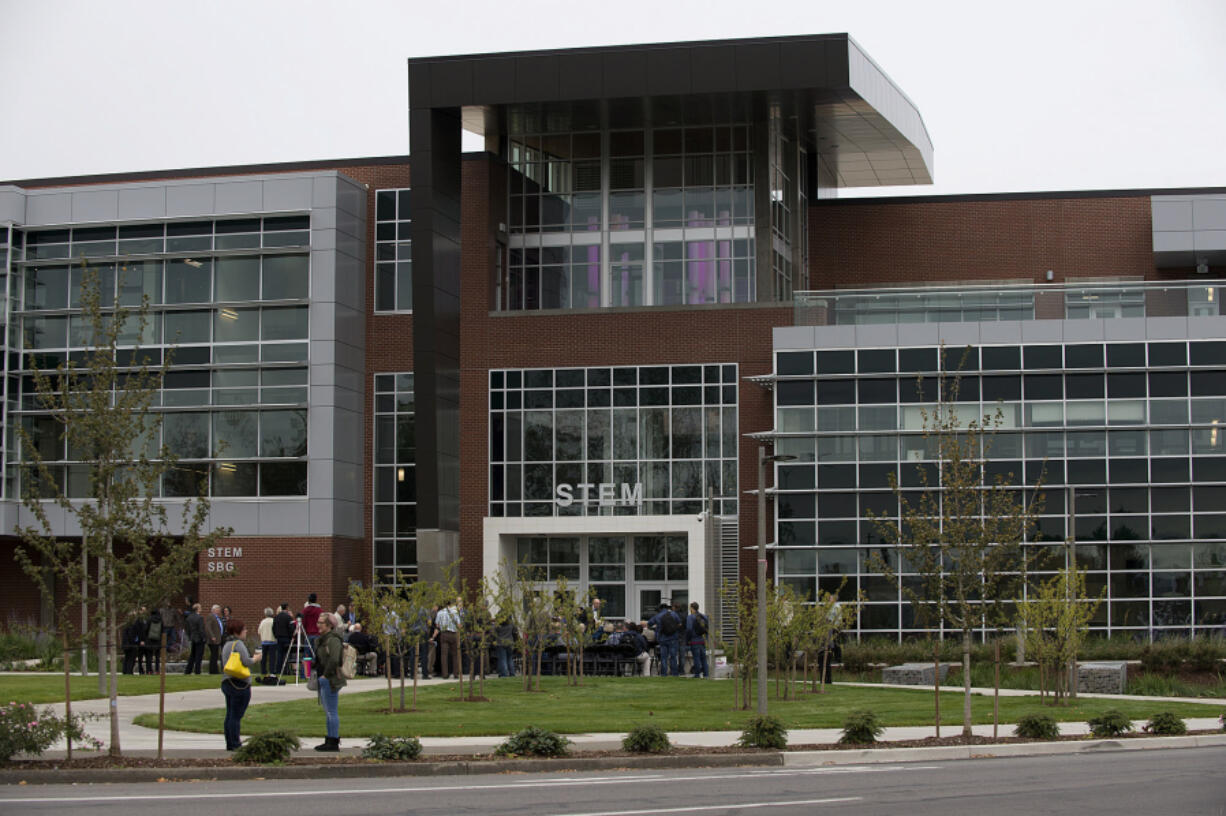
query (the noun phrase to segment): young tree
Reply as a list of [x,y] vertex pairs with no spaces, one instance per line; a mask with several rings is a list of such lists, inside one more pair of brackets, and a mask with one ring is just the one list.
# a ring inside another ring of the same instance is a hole
[[[1003,474],[989,480],[984,468],[993,435],[1002,422],[1001,410],[966,422],[957,413],[960,377],[941,375],[937,382],[937,403],[923,412],[923,432],[935,455],[935,466],[918,465],[919,501],[911,501],[910,492],[901,491],[897,474],[891,474],[891,485],[900,505],[900,519],[877,519],[878,532],[917,573],[920,591],[909,590],[913,603],[931,603],[938,618],[961,634],[963,687],[963,737],[971,737],[970,653],[973,633],[990,619],[984,608],[1001,602],[1006,587],[1021,570],[1021,544],[1035,524],[1035,505],[1024,503]],[[882,570],[893,580],[899,579],[887,563]]]
[[[147,300],[135,311],[115,304],[113,279],[83,265],[79,292],[84,353],[81,363],[71,359],[50,373],[40,368],[36,355],[29,355],[36,411],[19,429],[23,459],[21,471],[23,505],[35,522],[17,531],[26,547],[55,563],[67,552],[57,543],[48,507],[53,505],[75,520],[81,531],[80,554],[96,559],[99,566],[95,624],[104,635],[105,655],[109,667],[110,755],[120,756],[117,627],[119,613],[155,599],[158,604],[180,591],[184,583],[195,576],[198,553],[230,533],[226,530],[204,531],[208,520],[207,475],[178,468],[175,453],[159,443],[162,415],[154,406],[171,359],[169,351],[157,366],[139,347],[149,325]],[[167,506],[158,499],[165,478],[186,476],[177,481],[197,485],[199,496],[185,500],[178,533],[171,530]],[[63,458],[84,463],[64,470],[51,464]]]
[[[33,530],[28,533],[22,532],[22,544],[16,548],[15,556],[24,573],[38,586],[43,597],[56,599],[55,625],[61,641],[65,692],[65,721],[72,724],[71,665],[70,654],[74,639],[85,640],[89,634],[89,628],[74,632],[69,614],[85,601],[81,590],[88,578],[80,553],[82,548],[77,542],[44,536]],[[73,749],[72,728],[66,731],[66,758],[71,762]],[[67,589],[63,594],[57,594],[56,588],[57,582]]]
[[1040,693],[1045,697],[1050,682],[1054,703],[1059,705],[1063,696],[1068,694],[1075,679],[1065,669],[1075,659],[1089,631],[1089,624],[1102,601],[1102,595],[1095,599],[1087,598],[1085,572],[1073,566],[1057,572],[1053,577],[1034,586],[1029,597],[1019,603],[1019,615],[1024,615],[1028,625],[1026,632],[1028,650],[1040,667]]

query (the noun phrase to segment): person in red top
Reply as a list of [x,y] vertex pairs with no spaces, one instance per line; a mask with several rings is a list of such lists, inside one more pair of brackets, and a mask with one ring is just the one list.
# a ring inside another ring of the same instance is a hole
[[[299,616],[303,632],[306,636],[309,643],[309,651],[312,658],[315,654],[316,642],[319,636],[318,621],[323,609],[317,602],[317,593],[309,593],[308,601],[304,606]],[[304,676],[303,668],[300,663],[299,676]]]

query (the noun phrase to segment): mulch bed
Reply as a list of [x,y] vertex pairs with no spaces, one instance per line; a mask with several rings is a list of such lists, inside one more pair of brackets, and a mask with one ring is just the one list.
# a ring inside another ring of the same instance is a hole
[[[115,759],[105,756],[88,756],[67,761],[63,760],[24,759],[0,764],[0,769],[9,770],[106,769],[123,768],[174,769],[191,768],[234,767],[236,763],[228,757],[158,759],[126,756]],[[938,738],[932,737],[915,740],[882,741],[871,745],[855,744],[791,744],[785,751],[812,751],[942,747],[948,746],[1010,744],[1057,741],[1066,742],[1086,741],[1094,738],[1088,735],[1066,735],[1053,740],[1035,740],[1003,735],[997,739],[978,735],[965,740],[960,735]],[[390,764],[390,762],[363,759],[355,756],[294,756],[285,764],[294,766]],[[745,754],[764,753],[764,749],[749,749],[736,746],[718,747],[684,747],[670,749],[668,756]],[[476,762],[504,759],[492,754],[424,754],[417,762]],[[617,750],[591,751],[571,751],[567,758],[599,758],[640,757],[644,755]],[[1111,739],[1146,739],[1152,735],[1141,732],[1131,732]],[[1223,733],[1216,729],[1188,730],[1187,735],[1206,735]]]

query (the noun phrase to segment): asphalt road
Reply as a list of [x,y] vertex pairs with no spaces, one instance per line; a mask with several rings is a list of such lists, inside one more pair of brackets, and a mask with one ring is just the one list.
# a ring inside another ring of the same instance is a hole
[[272,816],[367,814],[554,816],[649,816],[671,814],[887,814],[989,814],[993,816],[1035,816],[1039,814],[1226,814],[1226,747],[1122,752],[1086,755],[810,768],[692,770],[561,775],[495,775],[464,777],[351,780],[216,782],[11,787],[0,791],[0,814],[114,814],[118,816],[192,816],[244,812]]

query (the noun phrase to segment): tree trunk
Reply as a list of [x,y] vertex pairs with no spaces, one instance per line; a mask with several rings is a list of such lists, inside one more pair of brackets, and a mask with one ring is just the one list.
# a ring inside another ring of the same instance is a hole
[[[116,639],[117,621],[117,611],[115,602],[113,538],[108,534],[106,543],[107,555],[107,601],[106,605],[107,615],[107,650],[110,663],[109,709],[110,717],[110,742],[109,755],[113,757],[121,757],[120,731],[118,703],[118,651]],[[107,506],[106,513],[111,512]]]
[[458,696],[462,701],[464,697],[463,646],[463,633],[461,629],[457,627],[456,640],[456,667],[458,686]]
[[970,664],[971,634],[970,629],[964,629],[962,641],[962,664],[964,699],[963,704],[963,724],[962,735],[964,739],[968,739],[972,736],[971,717],[971,687]]
[[823,694],[826,693],[825,684],[826,669],[829,661],[830,653],[829,649],[823,650],[821,660],[821,664],[818,668],[819,676],[819,693]]
[[413,665],[411,671],[413,681],[412,690],[412,710],[417,711],[417,701],[418,683],[421,663],[420,658],[420,651],[421,647],[420,642],[415,642],[413,650]]
[[934,705],[935,737],[940,739],[940,726],[941,722],[940,707],[940,675],[939,671],[940,663],[939,643],[935,636],[933,642],[934,689]]
[[65,717],[68,728],[66,732],[66,759],[71,762],[72,756],[72,745],[71,726],[72,722],[71,705],[71,687],[70,650],[66,624],[61,624],[65,627],[62,632],[64,663],[65,705]]
[[158,741],[157,760],[162,760],[164,756],[163,750],[164,744],[164,729],[166,668],[166,633],[164,627],[159,640],[159,704],[158,727]]
[[405,652],[401,648],[397,653],[399,657],[399,671],[400,707],[400,711],[405,711],[405,696],[406,692],[405,681]]
[[999,635],[994,643],[995,677],[994,699],[993,722],[993,737],[995,740],[998,736],[999,714],[1000,669],[1001,665],[1001,657]]
[[387,681],[388,703],[389,712],[394,711],[393,688],[390,659],[391,653],[390,643],[386,648],[387,659],[385,659],[385,676]]

